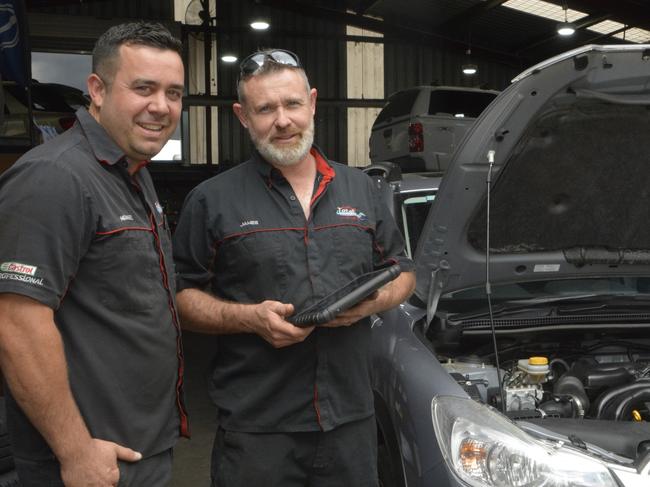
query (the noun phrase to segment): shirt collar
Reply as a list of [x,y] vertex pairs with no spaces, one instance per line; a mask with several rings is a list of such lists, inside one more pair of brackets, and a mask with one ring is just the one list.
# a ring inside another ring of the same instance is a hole
[[[103,126],[97,122],[95,118],[89,113],[87,109],[82,107],[77,110],[75,114],[81,128],[89,142],[92,151],[96,159],[103,164],[113,165],[125,159],[126,156],[124,152],[114,141],[108,134]],[[149,162],[144,161],[138,165],[138,169]]]

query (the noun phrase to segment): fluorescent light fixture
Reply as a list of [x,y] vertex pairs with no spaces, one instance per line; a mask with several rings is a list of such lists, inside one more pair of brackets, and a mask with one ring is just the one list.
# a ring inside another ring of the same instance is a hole
[[650,43],[650,31],[634,27],[627,29],[623,32],[613,35],[617,38],[623,39],[629,42],[642,43]]
[[[633,43],[650,43],[650,31],[643,29],[633,27],[613,35],[613,37]],[[625,28],[625,25],[621,23],[609,20],[606,20],[590,26],[586,29],[603,34],[608,34],[615,31],[618,31]]]
[[263,31],[261,30],[266,30],[270,27],[270,23],[264,20],[256,20],[252,22],[251,21],[250,25],[252,29]]
[[233,54],[226,54],[221,57],[221,60],[226,63],[232,63],[236,62],[238,58]]
[[457,113],[453,115],[455,116],[453,117],[458,118],[463,118],[465,117],[464,113]]
[[574,25],[568,22],[564,22],[557,25],[557,33],[561,36],[570,36],[574,34],[575,33],[575,29]]
[[478,69],[477,65],[473,64],[465,64],[462,66],[462,70],[463,74],[468,75],[473,75],[477,73]]
[[507,0],[502,6],[520,11],[529,14],[539,16],[559,22],[574,22],[589,15],[587,13],[571,9],[566,9],[566,18],[564,8],[560,5],[540,0]]

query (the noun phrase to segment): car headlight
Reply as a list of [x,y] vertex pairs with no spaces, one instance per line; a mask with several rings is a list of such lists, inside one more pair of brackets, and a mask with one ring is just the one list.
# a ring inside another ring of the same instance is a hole
[[614,487],[618,485],[605,465],[596,459],[574,450],[564,447],[562,443],[543,441],[534,438],[492,408],[468,399],[453,397],[437,397],[432,400],[432,417],[437,438],[446,462],[463,481],[474,487]]

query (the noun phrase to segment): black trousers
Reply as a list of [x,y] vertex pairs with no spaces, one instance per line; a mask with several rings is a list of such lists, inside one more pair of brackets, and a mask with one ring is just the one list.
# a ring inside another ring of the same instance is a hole
[[[119,487],[164,487],[170,484],[172,469],[172,450],[170,449],[159,454],[146,458],[134,463],[126,462],[118,462],[120,473]],[[56,459],[35,461],[17,458],[14,459],[21,487],[64,487],[60,472],[60,464]]]
[[375,416],[366,419],[346,424],[327,432],[283,433],[244,433],[217,429],[212,455],[212,487],[236,487],[253,486],[276,487],[377,487],[377,445]]

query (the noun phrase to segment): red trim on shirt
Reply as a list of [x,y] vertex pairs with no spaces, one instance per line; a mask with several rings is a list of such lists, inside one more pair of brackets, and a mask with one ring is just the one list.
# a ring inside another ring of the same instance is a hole
[[133,176],[134,175],[143,167],[149,164],[150,161],[146,160],[145,160],[137,163],[133,172]]
[[149,230],[153,233],[156,243],[159,259],[159,266],[164,287],[167,292],[168,298],[168,305],[172,316],[172,320],[177,333],[177,344],[176,342],[178,364],[176,388],[176,399],[180,422],[180,434],[185,437],[190,438],[189,422],[186,410],[182,400],[182,390],[184,378],[184,359],[181,338],[181,329],[176,310],[174,305],[165,264],[164,253],[158,232],[157,225],[153,213],[149,212],[150,224],[151,226]]
[[338,227],[343,227],[348,226],[355,227],[359,228],[363,230],[369,230],[374,233],[374,228],[371,226],[362,225],[351,223],[340,223],[338,224],[333,224],[325,225],[314,227],[314,230],[319,230]]
[[304,231],[304,227],[288,227],[284,228],[277,228],[259,229],[227,235],[220,240],[215,243],[215,246],[217,246],[224,242],[224,241],[229,239],[252,234],[257,233],[277,231],[300,231],[300,232]]
[[313,196],[310,202],[310,206],[312,206],[325,190],[330,181],[334,179],[335,175],[335,171],[329,164],[320,154],[318,151],[312,148],[310,152],[315,159],[317,172],[323,176],[316,191]]
[[321,417],[319,408],[318,403],[318,391],[316,381],[314,384],[314,391],[313,404],[316,414],[317,423],[318,423],[320,429],[323,430],[323,428],[321,422]]
[[151,228],[145,227],[121,227],[110,231],[102,232],[96,232],[96,235],[109,235],[118,233],[126,231],[141,231],[152,232]]

